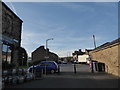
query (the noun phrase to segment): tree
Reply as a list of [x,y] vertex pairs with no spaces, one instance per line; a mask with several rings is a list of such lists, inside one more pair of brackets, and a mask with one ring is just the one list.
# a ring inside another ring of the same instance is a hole
[[28,56],[26,51],[23,47],[19,47],[18,49],[19,53],[18,55],[19,59],[18,60],[19,66],[26,66],[27,65],[27,61],[28,57],[27,59]]

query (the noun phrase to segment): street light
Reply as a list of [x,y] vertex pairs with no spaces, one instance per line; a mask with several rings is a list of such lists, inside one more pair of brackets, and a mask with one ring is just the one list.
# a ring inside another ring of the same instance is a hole
[[48,42],[49,40],[53,40],[53,38],[49,38],[51,39],[47,39],[46,42],[46,61],[48,57],[47,56],[47,48]]
[[[47,47],[48,43],[49,40],[53,40],[53,38],[49,38],[51,39],[47,39],[46,42],[46,58],[45,56],[47,62],[47,58],[49,58],[48,53]],[[46,64],[45,66],[45,76],[46,74]]]

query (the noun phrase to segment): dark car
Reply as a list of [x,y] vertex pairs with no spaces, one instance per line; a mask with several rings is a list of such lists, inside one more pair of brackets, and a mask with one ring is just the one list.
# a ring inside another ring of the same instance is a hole
[[[43,70],[43,72],[44,74],[46,70],[46,73],[52,73],[52,74],[56,72],[58,72],[58,68],[59,70],[58,65],[55,61],[41,61],[40,64],[34,66],[34,69],[39,69]],[[33,66],[32,66],[27,69],[29,70],[27,71],[32,72]]]

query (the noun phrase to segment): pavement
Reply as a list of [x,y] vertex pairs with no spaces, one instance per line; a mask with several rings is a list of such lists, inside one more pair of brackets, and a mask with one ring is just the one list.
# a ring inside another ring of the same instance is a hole
[[43,75],[42,79],[39,79],[24,83],[17,85],[11,86],[8,88],[118,88],[118,77],[114,76],[115,75],[108,74],[104,72],[97,72],[91,73],[89,69],[89,65],[81,64],[76,64],[76,75],[74,72],[74,67],[73,69],[74,65],[72,64],[61,64],[60,67],[60,73],[53,74]]

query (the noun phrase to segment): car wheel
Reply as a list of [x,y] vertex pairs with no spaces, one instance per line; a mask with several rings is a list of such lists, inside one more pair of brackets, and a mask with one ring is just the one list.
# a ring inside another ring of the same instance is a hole
[[50,73],[53,74],[55,73],[55,70],[51,70]]

